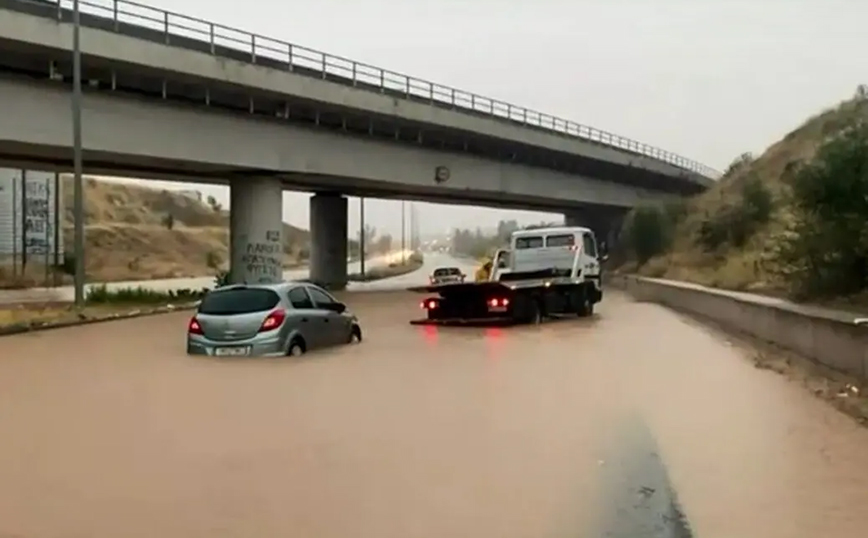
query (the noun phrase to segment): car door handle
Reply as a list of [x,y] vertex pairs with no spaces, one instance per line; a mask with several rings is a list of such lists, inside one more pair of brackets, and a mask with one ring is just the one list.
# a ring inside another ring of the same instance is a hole
[[304,317],[299,321],[304,322],[308,322],[308,318]]

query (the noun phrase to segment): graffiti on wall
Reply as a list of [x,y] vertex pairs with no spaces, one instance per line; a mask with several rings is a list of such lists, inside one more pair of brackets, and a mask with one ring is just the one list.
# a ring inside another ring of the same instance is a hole
[[0,168],[0,257],[12,256],[24,261],[28,256],[63,256],[62,234],[59,226],[63,208],[55,208],[55,203],[61,203],[63,199],[60,192],[61,184],[55,173],[37,171]]
[[53,225],[50,213],[50,197],[51,193],[48,185],[44,182],[26,181],[25,188],[24,209],[25,251],[29,254],[47,254],[51,246],[50,240],[53,236]]
[[276,230],[271,230],[266,232],[264,241],[247,241],[241,259],[241,263],[244,268],[248,283],[270,283],[282,281],[282,264],[283,250],[280,238],[280,232]]

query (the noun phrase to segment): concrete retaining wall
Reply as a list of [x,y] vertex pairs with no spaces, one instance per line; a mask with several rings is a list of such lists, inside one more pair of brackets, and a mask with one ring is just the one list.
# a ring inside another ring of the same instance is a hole
[[868,327],[855,326],[854,319],[859,315],[835,310],[797,305],[783,300],[744,293],[724,291],[687,283],[630,276],[613,276],[609,280],[611,285],[625,290],[636,299],[659,303],[680,311],[704,317],[719,323],[726,328],[742,332],[780,346],[836,370],[868,379]]

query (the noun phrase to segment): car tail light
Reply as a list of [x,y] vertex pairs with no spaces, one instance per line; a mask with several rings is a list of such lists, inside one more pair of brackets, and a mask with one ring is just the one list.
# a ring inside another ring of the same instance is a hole
[[268,314],[268,315],[263,322],[258,332],[263,332],[273,330],[281,326],[286,318],[286,312],[282,309],[277,309]]
[[504,307],[508,306],[510,302],[508,298],[493,298],[489,300],[489,305],[493,307]]
[[188,334],[204,335],[203,330],[199,322],[195,316],[190,319],[188,326]]
[[436,309],[439,305],[437,300],[435,299],[427,299],[423,301],[422,301],[421,305],[420,305],[422,309],[431,310]]

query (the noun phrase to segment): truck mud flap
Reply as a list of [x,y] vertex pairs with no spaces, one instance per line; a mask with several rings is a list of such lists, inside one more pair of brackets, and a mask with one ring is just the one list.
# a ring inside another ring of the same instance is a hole
[[419,319],[410,321],[410,325],[445,326],[479,327],[494,326],[502,326],[516,324],[514,319],[506,317],[492,317],[488,318],[460,319],[458,318],[446,319],[438,319],[434,320],[428,319]]

